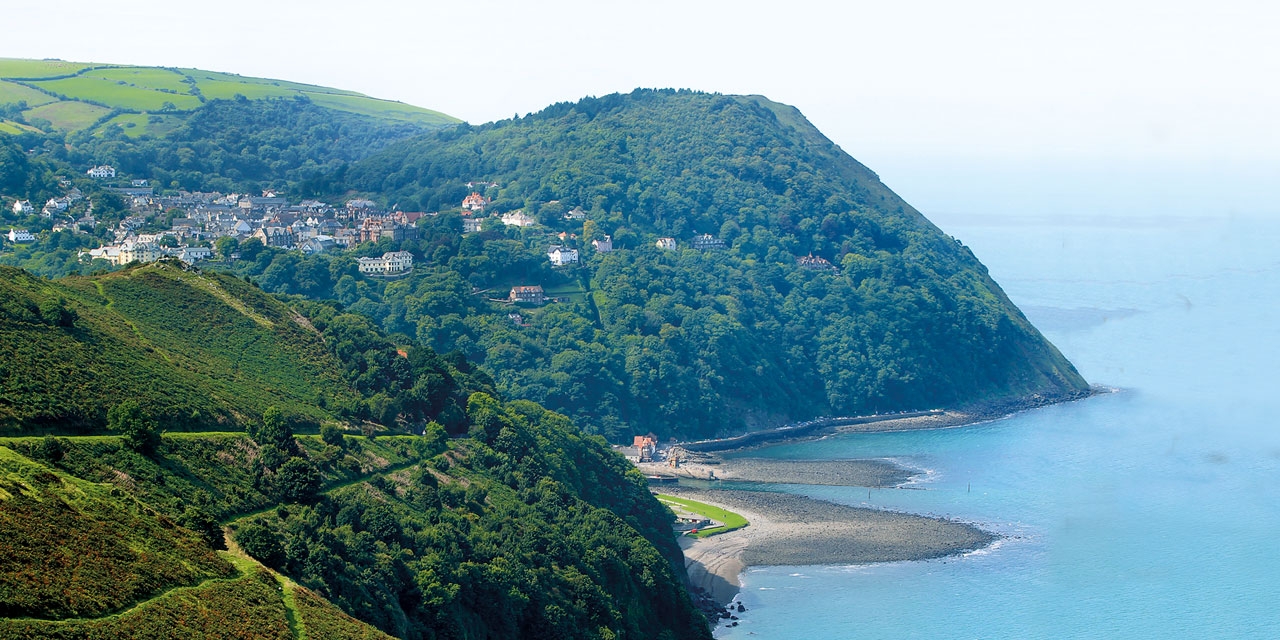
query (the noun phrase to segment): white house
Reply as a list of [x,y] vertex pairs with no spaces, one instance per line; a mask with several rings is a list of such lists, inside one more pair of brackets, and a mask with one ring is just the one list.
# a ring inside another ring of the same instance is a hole
[[116,178],[116,169],[109,165],[94,166],[85,173],[91,177],[99,179]]
[[577,263],[579,258],[577,250],[557,245],[552,245],[548,250],[548,256],[553,265],[558,266],[562,266],[573,263]]
[[564,214],[564,219],[574,221],[584,220],[586,216],[585,212],[579,207],[575,207],[574,209]]
[[63,212],[69,209],[71,203],[70,198],[56,198],[48,200],[44,208],[45,212]]
[[598,252],[603,253],[613,251],[611,236],[606,235],[601,239],[596,239],[592,240],[592,247]]
[[403,273],[412,269],[413,258],[411,253],[405,251],[385,252],[381,258],[357,258],[359,273],[373,275],[389,275]]
[[656,240],[655,246],[660,249],[673,250],[676,248],[676,242],[674,238],[670,237],[663,237]]
[[15,214],[20,215],[25,215],[35,213],[35,208],[29,200],[17,200],[13,205],[12,209]]
[[536,220],[526,214],[521,210],[517,210],[502,215],[501,219],[504,224],[508,226],[527,227],[537,224]]
[[35,241],[35,237],[27,230],[11,229],[7,235],[9,241],[13,243],[29,243]]
[[463,218],[463,234],[479,232],[481,230],[483,223],[488,218],[477,218],[469,217],[467,218]]
[[198,261],[209,259],[212,255],[212,250],[207,247],[194,247],[188,246],[178,249],[174,255],[181,261],[188,264],[192,264]]

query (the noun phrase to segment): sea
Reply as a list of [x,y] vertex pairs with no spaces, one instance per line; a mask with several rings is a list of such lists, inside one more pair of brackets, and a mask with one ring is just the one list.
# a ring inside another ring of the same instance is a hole
[[1145,218],[955,216],[936,220],[942,229],[970,246],[1017,305],[1092,383],[1115,389],[1110,393],[959,428],[899,433],[845,435],[754,450],[751,456],[799,460],[887,458],[919,472],[911,484],[891,489],[786,485],[753,486],[858,506],[948,517],[998,532],[1003,538],[988,548],[943,559],[870,565],[758,567],[743,573],[739,626],[716,630],[718,638],[1280,638],[1280,220],[1240,216]]

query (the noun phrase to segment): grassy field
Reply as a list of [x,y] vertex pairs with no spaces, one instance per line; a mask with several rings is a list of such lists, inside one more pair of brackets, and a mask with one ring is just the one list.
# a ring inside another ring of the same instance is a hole
[[126,136],[136,138],[145,135],[161,137],[182,125],[183,121],[180,117],[171,115],[147,114],[121,114],[108,121],[104,127],[114,124],[120,125],[123,129]]
[[316,104],[335,109],[359,114],[406,121],[429,125],[444,125],[459,122],[456,118],[434,111],[398,102],[383,100],[361,96],[354,96],[306,92],[307,96]]
[[[460,121],[438,112],[398,102],[377,99],[354,92],[307,84],[199,70],[100,65],[57,61],[8,59],[0,58],[0,105],[25,101],[31,108],[23,115],[50,120],[58,130],[74,131],[90,127],[107,112],[87,102],[127,111],[152,113],[160,111],[170,102],[178,113],[199,109],[203,103],[192,91],[192,80],[205,100],[232,99],[241,96],[253,100],[273,98],[305,97],[326,108],[397,122],[410,122],[430,126],[443,126]],[[177,125],[170,123],[160,124],[132,117],[112,120],[125,127],[126,135],[136,137],[144,134],[163,135]],[[36,90],[3,79],[27,79],[31,84],[67,98],[62,101]],[[12,133],[11,126],[0,131]]]
[[69,62],[58,60],[39,60],[0,58],[0,78],[42,78],[72,74],[95,65],[88,63]]
[[123,82],[136,87],[152,90],[169,90],[184,94],[188,93],[191,86],[184,82],[186,75],[167,69],[151,67],[124,67],[92,70],[83,73],[81,77],[102,79],[112,82]]
[[29,126],[14,122],[5,120],[6,121],[0,121],[0,133],[17,134],[25,132],[39,132],[39,130]]
[[167,93],[126,84],[120,84],[121,81],[84,76],[31,83],[42,88],[75,100],[81,100],[106,104],[119,108],[144,111],[160,111],[166,103],[171,103],[179,110],[188,110],[198,108],[201,104],[198,98],[189,94]]
[[746,527],[749,523],[742,515],[715,506],[696,501],[664,494],[655,494],[660,501],[669,505],[676,505],[685,510],[715,521],[722,522],[725,526],[701,531],[691,536],[700,538],[727,532]]
[[207,81],[266,86],[278,92],[279,96],[294,95],[298,92],[323,93],[363,97],[363,95],[353,91],[349,91],[314,85],[271,79],[242,76],[237,74],[214,72],[192,69],[180,69],[195,80],[202,88]]
[[22,113],[27,119],[38,118],[49,120],[57,128],[62,130],[73,131],[87,128],[111,111],[102,107],[81,102],[67,101],[60,101],[33,108]]
[[56,99],[41,92],[22,85],[10,82],[0,81],[0,104],[11,104],[25,101],[29,107],[34,107],[52,102]]

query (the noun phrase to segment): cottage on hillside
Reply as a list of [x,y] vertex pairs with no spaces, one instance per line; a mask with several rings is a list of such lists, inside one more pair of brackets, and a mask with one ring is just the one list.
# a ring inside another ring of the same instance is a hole
[[592,240],[592,247],[598,252],[602,253],[611,252],[613,248],[611,237],[612,236],[606,235],[601,239],[596,239]]
[[543,304],[545,300],[545,296],[543,288],[537,284],[530,286],[519,286],[513,287],[509,295],[509,301],[513,303],[522,303],[538,305]]
[[577,249],[572,249],[558,245],[552,245],[548,250],[548,256],[553,265],[558,267],[578,262],[579,257]]
[[27,230],[23,229],[11,229],[7,235],[9,242],[14,243],[28,243],[35,242],[36,238]]
[[724,249],[726,245],[724,240],[718,238],[710,234],[702,234],[694,237],[691,243],[692,248],[699,250],[711,250]]
[[660,249],[668,250],[672,250],[676,249],[676,242],[674,238],[670,237],[662,237],[655,242],[655,246]]
[[508,226],[529,227],[537,224],[536,220],[522,211],[524,210],[518,210],[501,215],[501,219],[504,224]]
[[483,211],[489,202],[489,200],[477,192],[473,192],[462,201],[462,209],[467,212]]
[[88,176],[97,179],[112,179],[116,177],[116,169],[109,165],[94,166],[86,172]]
[[27,215],[35,213],[35,208],[29,200],[19,200],[14,202],[12,209],[16,215]]
[[810,270],[820,271],[821,270],[839,270],[832,263],[821,257],[811,255],[799,257],[796,263],[801,267]]

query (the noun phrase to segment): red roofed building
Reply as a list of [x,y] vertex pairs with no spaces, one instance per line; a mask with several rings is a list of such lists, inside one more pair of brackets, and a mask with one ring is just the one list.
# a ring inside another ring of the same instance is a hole
[[489,200],[477,192],[473,192],[465,198],[462,203],[462,210],[470,212],[483,211]]

